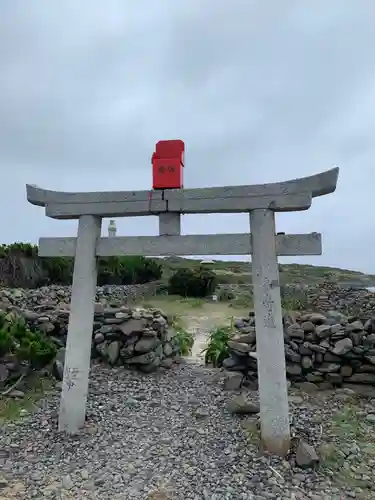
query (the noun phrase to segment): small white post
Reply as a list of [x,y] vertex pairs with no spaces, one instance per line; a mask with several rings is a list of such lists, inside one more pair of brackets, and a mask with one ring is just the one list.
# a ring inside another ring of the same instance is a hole
[[117,230],[116,225],[116,224],[115,220],[111,219],[108,226],[108,237],[116,237]]
[[97,280],[96,246],[101,230],[101,218],[85,215],[79,218],[72,287],[70,310],[63,382],[60,405],[59,424],[59,430],[72,434],[76,433],[84,425],[86,413],[86,407],[90,366],[95,293]]
[[290,448],[290,433],[288,400],[286,374],[281,302],[275,233],[275,214],[270,210],[258,209],[250,212],[250,222],[252,249],[252,268],[256,329],[256,338],[258,365],[258,374],[260,405],[261,433],[262,444],[265,451],[281,456],[285,456]]

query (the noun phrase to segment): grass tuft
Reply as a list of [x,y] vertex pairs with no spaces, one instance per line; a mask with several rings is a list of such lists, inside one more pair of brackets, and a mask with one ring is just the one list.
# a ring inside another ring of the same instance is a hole
[[45,377],[41,377],[36,374],[28,379],[22,387],[23,397],[17,397],[15,398],[8,395],[4,396],[0,396],[0,422],[8,422],[15,421],[22,417],[24,414],[31,413],[37,409],[39,404],[44,397],[53,392],[56,381],[50,378]]
[[188,356],[192,353],[192,349],[194,344],[194,338],[193,334],[185,329],[182,322],[181,318],[176,315],[172,319],[172,325],[176,333],[176,339],[178,343],[181,356]]
[[318,450],[321,458],[321,462],[320,471],[324,474],[330,476],[332,481],[342,487],[361,488],[368,496],[364,498],[373,498],[373,493],[369,493],[375,491],[375,472],[373,466],[375,456],[375,424],[365,420],[365,415],[354,402],[348,404],[335,414],[330,423],[326,432],[327,437]]
[[224,360],[229,356],[228,345],[228,341],[233,337],[234,333],[233,318],[230,325],[216,327],[211,331],[208,340],[207,347],[201,351],[205,356],[205,364],[211,364],[215,367],[221,367]]

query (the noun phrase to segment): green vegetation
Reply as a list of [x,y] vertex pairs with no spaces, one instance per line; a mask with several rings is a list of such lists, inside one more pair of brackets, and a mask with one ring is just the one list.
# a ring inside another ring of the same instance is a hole
[[[217,261],[203,263],[199,260],[179,257],[153,258],[147,258],[139,256],[111,257],[99,259],[98,280],[99,285],[110,284],[139,284],[162,279],[166,287],[173,275],[183,276],[182,270],[186,269],[192,274],[196,273],[200,275],[204,274],[216,277],[212,283],[229,284],[248,284],[252,282],[251,267],[251,261]],[[22,286],[24,285],[12,285],[12,274],[19,275],[20,261],[27,260],[35,263],[38,270],[37,279],[27,279],[32,284],[24,286],[41,286],[49,283],[66,285],[71,284],[73,268],[73,259],[60,257],[52,258],[38,257],[38,246],[27,243],[16,242],[10,245],[0,245],[0,261],[7,262],[11,265],[1,267],[0,281],[9,286]],[[370,286],[375,286],[375,275],[368,275],[360,272],[328,267],[297,264],[280,264],[280,284],[316,284],[323,281],[330,281],[341,285]],[[180,296],[190,295],[182,288]],[[8,273],[8,278],[3,273]],[[181,288],[181,280],[178,286]]]
[[256,419],[250,417],[246,419],[241,421],[241,426],[247,439],[249,443],[260,447],[261,443],[260,422]]
[[211,364],[215,367],[221,367],[224,360],[229,356],[228,347],[228,341],[233,337],[234,333],[233,322],[227,326],[222,326],[214,328],[210,333],[207,344],[207,347],[201,352],[205,354],[205,364]]
[[235,298],[235,294],[233,291],[225,289],[222,290],[221,289],[218,295],[218,300],[222,302],[229,302],[234,300]]
[[175,316],[172,321],[172,325],[176,333],[176,339],[178,343],[179,351],[182,356],[188,356],[191,354],[194,342],[194,337],[192,333],[187,331],[183,326],[178,316]]
[[23,396],[15,398],[10,398],[6,396],[2,398],[0,396],[0,423],[3,421],[14,421],[26,414],[33,412],[38,408],[38,404],[44,397],[53,392],[55,381],[47,377],[41,377],[37,374],[24,379],[22,387]]
[[254,305],[253,300],[253,296],[248,293],[243,293],[245,294],[240,294],[232,300],[229,302],[230,306],[236,309],[253,309]]
[[38,253],[38,246],[26,243],[17,242],[9,245],[3,245],[5,244],[0,245],[0,258],[4,258],[11,255],[21,255],[25,257],[37,257]]
[[196,309],[200,309],[202,308],[204,304],[204,300],[202,298],[186,297],[179,297],[179,300],[182,306],[188,306],[189,308]]
[[375,457],[375,438],[374,429],[375,423],[366,420],[364,413],[354,399],[337,412],[331,422],[327,423],[327,437],[319,449],[319,453],[322,461],[320,469],[323,474],[327,474],[337,485],[346,487],[361,488],[365,496],[360,498],[372,498],[370,491],[374,492],[373,473],[373,467],[370,465],[373,461]]
[[[57,349],[52,340],[42,333],[28,327],[24,319],[12,312],[8,313],[0,312],[0,357],[15,363],[18,368],[4,383],[7,387],[3,394],[0,394],[0,420],[14,420],[22,415],[21,411],[28,413],[34,409],[38,400],[42,398],[47,389],[54,385],[51,379],[40,376],[40,370],[48,365],[55,357]],[[15,387],[17,391],[17,397],[8,397],[7,393],[11,392]]]
[[140,256],[130,256],[128,257],[111,257],[99,259],[98,282],[99,285],[110,284],[138,284],[147,283],[151,281],[159,280],[162,276],[162,268],[159,263],[152,259]]
[[[162,277],[162,266],[156,260],[147,258],[140,256],[128,257],[111,257],[98,259],[98,285],[115,285],[140,284],[158,280]],[[0,261],[16,262],[8,272],[18,265],[21,259],[30,259],[35,261],[40,266],[40,275],[36,281],[36,286],[42,286],[50,283],[54,284],[69,285],[72,281],[73,267],[74,259],[70,258],[57,257],[53,258],[38,257],[38,247],[27,243],[16,243],[9,245],[0,245]],[[6,276],[0,276],[0,281],[7,282]]]
[[205,297],[213,293],[217,284],[216,276],[214,272],[208,269],[204,269],[203,267],[199,267],[191,269],[187,268],[182,268],[176,271],[169,279],[169,292],[172,294],[176,294],[185,297],[193,297],[200,298]]
[[[317,266],[301,264],[279,264],[281,284],[290,284],[294,283],[309,284],[318,283],[322,281],[330,281],[341,284],[350,283],[366,286],[375,285],[375,275],[370,275],[355,271],[323,266]],[[251,262],[247,261],[223,261],[217,260],[212,263],[206,263],[202,265],[200,260],[177,257],[168,257],[161,259],[155,259],[162,265],[163,271],[163,277],[167,279],[175,272],[181,268],[195,269],[200,267],[215,272],[218,283],[222,283],[247,284],[252,282],[251,269]]]
[[42,368],[52,360],[56,353],[56,348],[54,343],[46,336],[40,332],[31,330],[27,325],[24,319],[13,313],[2,313],[0,316],[0,356],[11,355],[15,357],[20,363],[27,363],[30,368]]
[[302,311],[306,309],[307,308],[307,304],[305,300],[293,298],[294,297],[283,297],[282,300],[282,306],[283,310],[296,311]]

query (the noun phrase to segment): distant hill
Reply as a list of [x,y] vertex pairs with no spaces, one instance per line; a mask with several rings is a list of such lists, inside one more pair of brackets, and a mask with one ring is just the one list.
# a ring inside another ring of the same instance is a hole
[[[291,284],[295,283],[312,284],[316,284],[323,281],[331,281],[343,286],[364,287],[375,286],[375,275],[365,274],[360,272],[330,267],[299,264],[280,264],[280,278],[281,284]],[[247,283],[251,282],[251,263],[238,261],[223,261],[215,260],[211,263],[205,261],[204,266],[215,271],[219,275],[221,283]],[[162,265],[164,278],[168,278],[176,269],[183,267],[198,267],[202,264],[200,260],[177,257],[164,257],[166,258],[155,259]]]

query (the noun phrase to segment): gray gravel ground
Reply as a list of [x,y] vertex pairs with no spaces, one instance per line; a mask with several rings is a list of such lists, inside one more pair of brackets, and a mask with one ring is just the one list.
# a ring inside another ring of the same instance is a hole
[[[192,363],[183,363],[163,373],[143,376],[138,373],[96,365],[92,366],[87,425],[79,436],[68,438],[57,433],[58,396],[54,395],[35,413],[24,417],[16,423],[3,425],[0,438],[0,462],[3,478],[0,482],[0,500],[8,498],[31,499],[72,499],[125,500],[138,499],[161,500],[217,500],[228,499],[239,500],[288,499],[334,500],[353,498],[351,493],[343,494],[328,481],[313,471],[304,471],[294,467],[293,462],[259,455],[256,441],[252,442],[244,430],[244,417],[235,417],[226,410],[226,404],[232,395],[224,392],[218,380],[218,371]],[[296,429],[313,443],[320,437],[320,425],[314,409],[303,405],[292,405]]]

